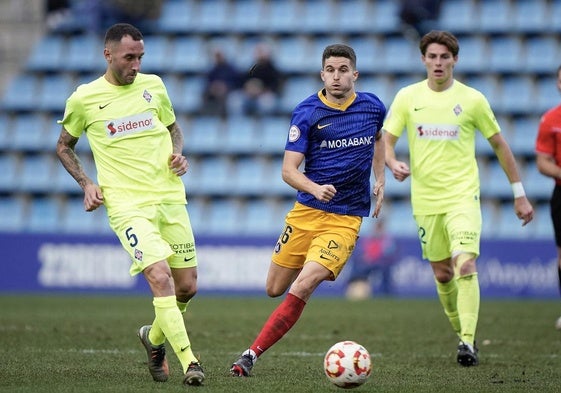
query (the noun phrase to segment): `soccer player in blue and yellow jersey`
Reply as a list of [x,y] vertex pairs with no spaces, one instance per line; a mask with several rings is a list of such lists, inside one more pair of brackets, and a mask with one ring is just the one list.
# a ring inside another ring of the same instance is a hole
[[[147,352],[149,370],[154,380],[162,382],[168,380],[169,370],[165,352],[166,338],[180,360],[185,375],[184,383],[188,385],[201,385],[204,379],[204,372],[192,351],[182,314],[197,290],[197,262],[194,238],[186,207],[185,188],[180,178],[188,169],[187,159],[182,155],[183,143],[182,131],[177,124],[173,108],[162,80],[156,75],[139,73],[144,50],[143,36],[139,30],[128,24],[115,24],[106,31],[104,54],[107,65],[105,74],[92,82],[79,86],[67,101],[60,135],[57,145],[57,154],[63,165],[83,189],[85,211],[92,211],[104,204],[107,211],[110,225],[133,261],[130,270],[132,275],[142,273],[148,282],[152,292],[155,318],[152,324],[141,327],[138,335]],[[96,165],[98,185],[85,173],[74,148],[82,133],[86,133]]]
[[[442,31],[431,31],[422,37],[420,44],[421,59],[426,68],[427,79],[401,89],[394,98],[383,127],[386,151],[386,164],[399,182],[411,175],[411,198],[413,214],[418,227],[418,232],[423,257],[429,261],[435,277],[437,292],[447,317],[460,340],[457,353],[457,362],[463,366],[475,366],[479,362],[475,338],[480,302],[480,293],[476,265],[479,249],[482,224],[480,204],[480,185],[475,153],[475,137],[477,129],[487,139],[513,188],[515,213],[524,226],[533,219],[533,209],[525,195],[514,156],[502,135],[498,124],[487,100],[480,92],[454,79],[453,70],[458,59],[459,43],[453,34]],[[396,159],[395,145],[405,128],[408,140],[410,165]]]
[[[285,226],[274,249],[266,283],[267,295],[277,297],[288,291],[284,301],[273,311],[253,343],[232,365],[230,371],[233,376],[249,376],[256,359],[289,331],[299,318],[309,298],[320,283],[335,280],[348,259],[356,243],[363,216],[370,216],[372,192],[376,199],[373,216],[378,217],[382,206],[385,180],[384,174],[385,160],[381,129],[386,112],[385,106],[373,93],[355,92],[355,82],[358,77],[355,51],[350,47],[339,43],[325,47],[322,57],[321,77],[325,87],[302,102],[294,109],[287,139],[282,167],[282,179],[297,191],[297,201],[286,217]],[[370,183],[370,176],[373,171],[376,181],[372,190]],[[303,171],[298,168],[304,163]]]

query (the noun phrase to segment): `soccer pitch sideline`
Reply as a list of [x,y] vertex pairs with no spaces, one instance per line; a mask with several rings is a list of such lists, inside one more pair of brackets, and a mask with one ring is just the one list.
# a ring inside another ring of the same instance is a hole
[[477,337],[480,350],[480,366],[464,369],[455,363],[456,340],[436,298],[419,300],[385,298],[354,302],[336,298],[313,297],[296,326],[257,362],[251,378],[236,378],[228,376],[228,369],[239,353],[249,345],[271,311],[280,300],[263,297],[217,297],[198,295],[191,304],[185,317],[194,351],[199,356],[206,373],[205,386],[183,388],[179,363],[168,347],[171,376],[167,383],[154,383],[147,372],[145,352],[136,335],[137,328],[151,321],[153,313],[150,297],[96,296],[77,295],[55,296],[1,295],[0,303],[0,392],[181,392],[187,390],[206,392],[292,392],[336,392],[342,390],[329,383],[323,373],[322,362],[326,350],[335,342],[347,339],[357,341],[370,351],[374,369],[369,380],[354,392],[559,392],[561,385],[561,332],[555,330],[554,323],[561,312],[558,301],[482,299],[479,327]]

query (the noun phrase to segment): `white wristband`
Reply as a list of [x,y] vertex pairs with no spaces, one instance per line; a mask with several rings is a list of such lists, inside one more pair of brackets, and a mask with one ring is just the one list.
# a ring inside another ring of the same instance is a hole
[[525,192],[524,188],[521,182],[514,182],[516,183],[511,183],[513,194],[515,199],[520,197],[524,197],[526,195]]

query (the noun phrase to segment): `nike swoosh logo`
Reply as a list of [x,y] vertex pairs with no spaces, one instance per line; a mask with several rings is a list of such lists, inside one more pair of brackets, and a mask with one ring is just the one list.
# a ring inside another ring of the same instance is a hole
[[423,109],[426,107],[417,107],[419,108],[415,107],[414,110],[414,111],[418,111]]
[[317,126],[317,129],[320,130],[331,125],[333,123],[330,123],[322,125],[318,124]]
[[190,347],[188,346],[185,347],[180,349],[181,352],[183,352]]
[[320,256],[321,259],[325,259],[331,261],[331,259],[326,257],[322,254]]
[[194,256],[190,258],[184,258],[184,261],[187,262],[188,262],[194,259],[195,257]]
[[112,102],[108,103],[104,105],[99,105],[99,108],[100,110],[103,109],[108,106],[108,105]]

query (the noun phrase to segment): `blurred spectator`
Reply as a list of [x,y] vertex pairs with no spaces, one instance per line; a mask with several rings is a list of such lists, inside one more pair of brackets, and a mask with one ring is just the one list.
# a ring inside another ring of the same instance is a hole
[[380,293],[385,295],[392,294],[391,281],[391,268],[397,259],[397,247],[395,239],[385,230],[385,225],[383,219],[378,218],[375,222],[374,232],[370,235],[360,237],[349,261],[351,270],[346,293],[347,298],[354,300],[366,299],[371,296],[373,287],[379,287]]
[[208,72],[206,76],[206,82],[203,94],[203,103],[202,112],[203,114],[219,116],[226,119],[228,113],[227,104],[229,94],[233,91],[240,88],[241,77],[239,72],[234,65],[227,60],[224,52],[220,49],[215,49],[212,54],[214,62],[213,66]]
[[230,100],[234,112],[246,115],[255,116],[273,114],[277,109],[283,84],[283,76],[274,63],[271,54],[270,48],[267,44],[261,43],[256,46],[254,56],[254,63],[244,80],[240,99]]
[[71,17],[71,5],[70,0],[46,0],[45,5],[45,19],[48,30],[55,30],[62,24]]
[[442,0],[401,0],[400,2],[399,17],[403,25],[403,34],[408,38],[418,41],[425,34],[434,29],[439,18]]

